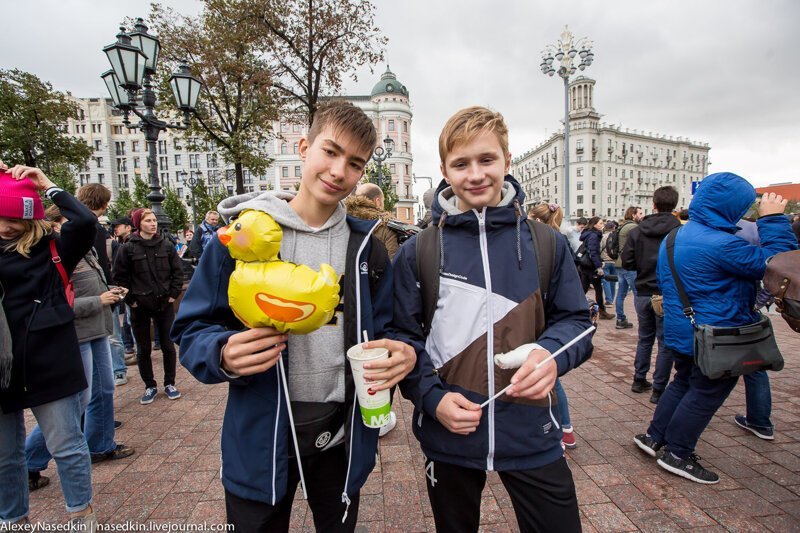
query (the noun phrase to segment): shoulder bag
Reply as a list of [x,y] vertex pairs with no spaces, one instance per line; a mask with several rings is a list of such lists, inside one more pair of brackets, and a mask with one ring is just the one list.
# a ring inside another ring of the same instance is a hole
[[768,317],[760,314],[759,320],[751,324],[733,327],[720,327],[696,324],[695,314],[675,267],[674,256],[674,244],[679,227],[670,232],[667,238],[666,248],[669,265],[683,308],[684,315],[690,319],[694,330],[694,361],[704,375],[710,379],[729,378],[748,374],[761,370],[780,371],[784,365],[784,360],[776,343],[771,322]]

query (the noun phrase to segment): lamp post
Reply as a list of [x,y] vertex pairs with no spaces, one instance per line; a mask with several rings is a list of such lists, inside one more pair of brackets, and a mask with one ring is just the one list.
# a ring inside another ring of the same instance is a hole
[[[372,157],[377,166],[378,176],[378,184],[383,190],[384,184],[384,178],[382,168],[382,163],[387,160],[391,156],[394,149],[394,142],[388,135],[383,141],[384,146],[378,146],[374,149]],[[391,184],[391,175],[389,178]]]
[[194,177],[194,171],[191,174],[184,170],[181,173],[183,177],[185,183],[189,184],[191,195],[192,221],[192,229],[197,225],[196,211],[195,192],[195,188],[198,182],[197,178]]
[[121,26],[116,42],[103,48],[112,68],[101,75],[111,96],[114,106],[124,113],[123,123],[130,128],[131,124],[129,117],[132,112],[140,121],[134,126],[144,134],[148,150],[147,166],[149,174],[149,193],[147,197],[157,218],[161,233],[168,235],[170,222],[161,205],[165,198],[159,182],[156,143],[161,132],[169,129],[186,130],[190,123],[190,115],[194,112],[202,83],[190,73],[188,66],[183,62],[171,76],[169,82],[179,109],[183,112],[182,124],[171,124],[157,118],[155,114],[156,96],[153,84],[160,48],[159,39],[148,33],[144,20],[138,17],[133,32],[128,33]]
[[[566,217],[570,217],[569,155],[569,77],[579,69],[583,70],[593,62],[592,42],[586,38],[576,39],[566,24],[557,44],[546,46],[542,53],[542,62],[540,66],[542,73],[551,77],[556,73],[563,79],[564,87],[564,127],[565,131],[564,142],[564,162],[565,166],[564,181],[564,210]],[[556,70],[553,66],[553,60],[560,61],[560,67]],[[574,64],[576,56],[580,57],[580,62],[576,68]]]

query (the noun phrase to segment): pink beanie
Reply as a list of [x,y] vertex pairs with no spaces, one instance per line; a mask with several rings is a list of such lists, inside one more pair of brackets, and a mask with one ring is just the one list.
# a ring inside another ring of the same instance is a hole
[[25,219],[44,219],[44,208],[40,197],[33,183],[28,179],[16,180],[8,173],[4,172],[0,172],[0,216],[8,218]]

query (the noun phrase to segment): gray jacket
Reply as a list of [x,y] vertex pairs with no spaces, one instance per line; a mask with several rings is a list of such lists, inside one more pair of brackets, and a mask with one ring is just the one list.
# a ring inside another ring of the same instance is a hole
[[72,278],[74,285],[75,296],[74,307],[75,318],[74,322],[79,342],[86,342],[111,335],[113,331],[113,322],[111,306],[101,304],[100,295],[109,289],[100,264],[90,251],[78,264],[74,271]]

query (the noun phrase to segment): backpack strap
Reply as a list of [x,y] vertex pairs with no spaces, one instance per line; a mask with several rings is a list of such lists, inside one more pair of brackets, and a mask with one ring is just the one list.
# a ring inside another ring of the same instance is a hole
[[60,257],[57,250],[56,243],[55,239],[51,239],[49,244],[50,252],[52,260],[59,273],[65,288],[69,286],[69,278],[63,265]]
[[530,229],[536,254],[540,288],[543,302],[546,301],[547,293],[549,289],[551,274],[553,269],[556,245],[556,236],[554,230],[548,226],[540,222],[529,219],[526,219]]
[[425,336],[430,332],[432,318],[437,306],[439,291],[439,278],[441,269],[440,238],[437,226],[431,224],[416,236],[416,258],[417,276],[420,283],[423,311],[423,319],[422,326]]
[[695,325],[694,311],[691,305],[682,282],[679,277],[675,266],[674,255],[674,249],[677,232],[682,226],[678,226],[669,233],[666,240],[666,251],[670,270],[683,307],[683,312],[686,317],[689,318],[693,326]]
[[369,275],[369,284],[370,294],[374,297],[377,293],[378,287],[383,276],[386,270],[389,258],[384,244],[373,234],[371,240],[370,252],[368,257]]

